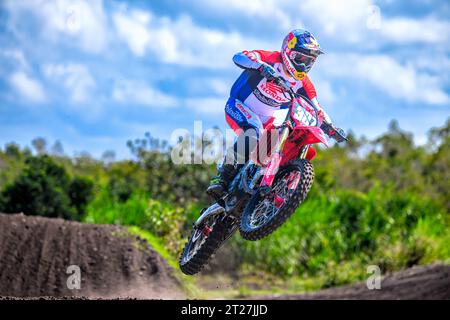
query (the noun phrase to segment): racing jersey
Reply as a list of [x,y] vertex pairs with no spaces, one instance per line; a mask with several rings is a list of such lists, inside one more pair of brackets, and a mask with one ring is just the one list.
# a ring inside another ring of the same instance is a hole
[[230,96],[242,102],[263,119],[271,117],[276,110],[288,107],[289,95],[283,92],[282,88],[262,76],[258,70],[264,63],[272,66],[276,70],[274,76],[281,77],[290,83],[294,91],[305,96],[311,100],[318,109],[322,111],[326,122],[331,123],[331,119],[329,117],[319,104],[316,95],[316,91],[308,76],[306,76],[301,80],[296,80],[284,71],[280,52],[276,51],[252,50],[254,51],[245,51],[235,54],[232,61],[239,67],[245,69],[232,86]]

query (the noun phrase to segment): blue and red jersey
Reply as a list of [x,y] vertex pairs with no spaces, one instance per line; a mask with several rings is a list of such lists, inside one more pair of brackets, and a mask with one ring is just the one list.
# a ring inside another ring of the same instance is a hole
[[280,52],[274,50],[273,52],[260,50],[246,51],[236,54],[233,58],[234,63],[245,70],[235,82],[232,86],[230,96],[241,101],[259,115],[268,116],[272,115],[274,111],[286,105],[289,101],[289,97],[282,91],[280,87],[269,81],[265,78],[257,71],[263,63],[269,64],[274,68],[276,72],[275,76],[280,76],[291,83],[293,90],[306,96],[311,100],[316,103],[316,92],[314,86],[308,76],[300,81],[295,79],[284,72]]
[[244,51],[234,55],[233,60],[236,65],[245,70],[242,73],[232,86],[226,108],[226,120],[231,127],[236,130],[236,127],[260,127],[271,118],[275,111],[288,107],[289,101],[289,96],[277,85],[269,81],[260,74],[259,69],[263,64],[268,64],[272,66],[276,72],[274,76],[281,77],[290,82],[294,91],[307,97],[314,103],[316,107],[323,111],[325,118],[329,118],[323,110],[317,100],[315,88],[307,75],[301,80],[297,80],[292,77],[284,70],[280,52],[276,51],[252,50],[254,51]]

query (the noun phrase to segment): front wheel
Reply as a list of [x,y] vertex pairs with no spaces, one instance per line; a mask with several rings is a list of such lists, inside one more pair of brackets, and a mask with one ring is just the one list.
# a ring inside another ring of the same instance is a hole
[[211,257],[215,252],[226,240],[232,236],[237,227],[237,225],[233,219],[227,216],[221,215],[217,216],[214,216],[206,220],[204,224],[200,227],[193,229],[189,238],[181,255],[179,263],[181,271],[185,274],[189,275],[193,275],[201,271]]
[[307,159],[297,159],[290,162],[281,168],[277,174],[270,192],[264,192],[260,189],[253,195],[242,214],[240,226],[240,233],[245,240],[258,240],[270,234],[283,224],[293,213],[296,209],[305,199],[312,185],[314,177],[314,172],[312,164]]

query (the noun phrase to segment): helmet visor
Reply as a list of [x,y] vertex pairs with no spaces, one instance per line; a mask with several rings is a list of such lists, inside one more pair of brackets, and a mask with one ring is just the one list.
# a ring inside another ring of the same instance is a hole
[[[303,53],[297,51],[293,51],[290,56],[291,60],[293,63],[295,68],[299,71],[306,71],[310,69],[314,63],[316,59],[316,57],[307,55]],[[302,68],[302,63],[306,69],[307,70],[301,70]]]

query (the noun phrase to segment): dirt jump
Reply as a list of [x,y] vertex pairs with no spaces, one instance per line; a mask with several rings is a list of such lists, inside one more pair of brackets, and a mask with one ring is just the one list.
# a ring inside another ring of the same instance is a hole
[[[160,255],[144,240],[129,234],[125,228],[111,225],[96,225],[18,214],[0,214],[0,299],[17,299],[37,297],[48,299],[96,299],[100,298],[175,299],[188,298],[180,282],[174,275],[174,271]],[[252,299],[450,299],[450,265],[434,264],[426,266],[417,266],[383,277],[380,290],[369,290],[364,283],[323,290],[317,292],[301,294],[254,296],[245,298]],[[80,271],[79,289],[73,287],[71,265],[78,266]]]
[[362,283],[323,290],[317,292],[301,294],[277,295],[272,295],[253,297],[255,299],[267,299],[290,300],[310,299],[317,300],[339,299],[390,300],[402,299],[403,300],[426,300],[435,299],[437,300],[450,299],[450,266],[441,264],[435,264],[426,266],[416,266],[386,276],[382,278],[380,289],[375,289],[369,290],[366,283]]
[[[0,214],[0,297],[35,297],[40,296],[63,297],[74,296],[94,298],[116,298],[179,299],[186,298],[179,282],[173,275],[173,270],[162,257],[143,240],[128,234],[126,229],[111,225],[92,225],[69,221],[17,214]],[[67,268],[72,265],[79,266],[79,289],[71,276],[76,276],[74,269]]]

